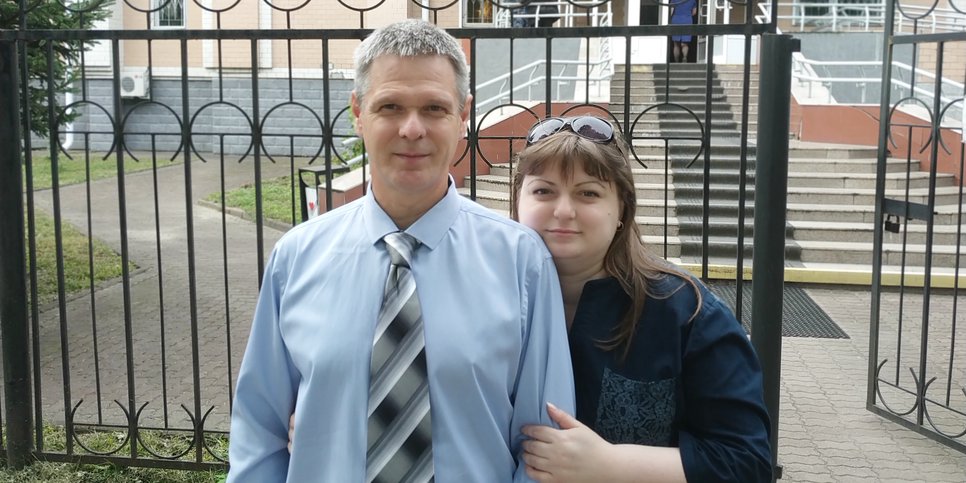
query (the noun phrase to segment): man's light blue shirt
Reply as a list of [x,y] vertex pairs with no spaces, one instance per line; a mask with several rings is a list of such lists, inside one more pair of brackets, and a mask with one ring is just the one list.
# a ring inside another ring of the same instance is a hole
[[[411,263],[425,323],[426,356],[430,388],[434,461],[437,483],[528,481],[520,459],[523,424],[553,425],[546,414],[547,401],[574,414],[573,377],[558,278],[550,255],[537,235],[531,230],[458,195],[451,180],[446,196],[405,231],[421,241]],[[276,245],[266,269],[246,352],[239,373],[232,415],[229,482],[336,482],[364,482],[367,432],[367,405],[371,347],[390,260],[381,237],[398,229],[370,193],[363,198],[291,229]],[[294,408],[296,429],[291,457],[286,449],[288,419]]]

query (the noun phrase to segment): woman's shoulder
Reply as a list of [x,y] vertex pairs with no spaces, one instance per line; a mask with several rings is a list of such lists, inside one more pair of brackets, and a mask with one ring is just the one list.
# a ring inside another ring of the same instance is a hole
[[[723,301],[697,277],[669,263],[667,269],[658,276],[648,279],[648,294],[649,303],[657,303],[667,305],[677,310],[687,313],[689,317],[694,314],[694,319],[715,314],[721,311],[723,307]],[[697,309],[700,302],[700,310]]]

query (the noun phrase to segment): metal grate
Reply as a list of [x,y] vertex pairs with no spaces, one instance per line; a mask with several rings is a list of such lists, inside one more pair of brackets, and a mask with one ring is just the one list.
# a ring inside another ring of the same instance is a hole
[[[785,284],[783,292],[783,315],[782,336],[787,337],[848,339],[849,337],[807,293],[801,287]],[[732,281],[717,281],[707,284],[710,290],[723,300],[733,311],[735,307],[736,291],[736,283]],[[742,290],[742,325],[749,331],[752,311],[752,282],[744,282]]]

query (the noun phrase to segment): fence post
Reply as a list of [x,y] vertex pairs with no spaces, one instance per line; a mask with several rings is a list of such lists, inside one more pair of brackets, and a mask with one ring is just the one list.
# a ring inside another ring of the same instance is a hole
[[763,34],[760,54],[759,105],[768,107],[759,111],[755,191],[754,248],[753,254],[752,341],[762,363],[764,382],[764,398],[771,420],[771,433],[772,463],[775,470],[773,479],[781,478],[781,470],[777,463],[778,445],[783,304],[783,293],[787,191],[789,123],[792,54],[800,49],[800,41],[787,35]]
[[3,353],[7,465],[16,470],[29,464],[32,446],[32,404],[29,356],[29,330],[27,306],[24,238],[23,189],[21,151],[21,138],[18,61],[15,41],[0,40],[0,331]]

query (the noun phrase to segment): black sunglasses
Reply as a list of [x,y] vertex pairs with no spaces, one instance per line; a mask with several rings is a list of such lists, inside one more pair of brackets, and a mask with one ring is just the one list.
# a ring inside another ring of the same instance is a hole
[[551,117],[538,122],[530,128],[527,138],[527,146],[530,146],[568,127],[578,136],[596,143],[608,143],[614,139],[614,129],[610,123],[600,118],[586,115],[582,116],[565,118]]

